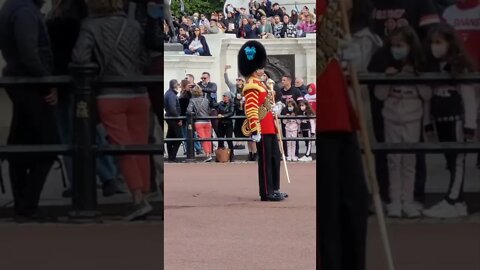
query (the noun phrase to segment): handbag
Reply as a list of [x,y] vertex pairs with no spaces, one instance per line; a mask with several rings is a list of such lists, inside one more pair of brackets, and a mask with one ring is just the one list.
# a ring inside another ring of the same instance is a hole
[[216,157],[216,161],[221,163],[225,163],[230,161],[230,154],[231,150],[227,148],[218,148],[215,152]]

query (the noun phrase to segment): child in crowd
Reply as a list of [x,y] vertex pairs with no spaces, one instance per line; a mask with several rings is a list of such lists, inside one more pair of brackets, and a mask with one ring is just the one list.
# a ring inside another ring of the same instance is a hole
[[[375,90],[375,96],[385,104],[382,113],[384,120],[386,143],[419,143],[422,130],[422,116],[425,125],[429,123],[429,101],[431,97],[431,89],[425,86],[413,85],[376,85]],[[389,217],[402,217],[402,212],[409,218],[420,217],[421,206],[414,202],[414,191],[416,155],[410,154],[387,154],[390,186],[389,190],[391,202],[387,207]],[[417,74],[424,62],[423,51],[418,36],[411,27],[402,27],[393,31],[386,43],[387,48],[385,57],[390,61],[388,67],[385,71],[387,75],[406,74]]]
[[[315,138],[315,130],[316,128],[315,123],[315,119],[301,119],[300,124],[300,130],[303,138]],[[314,116],[315,114],[310,106],[308,101],[304,100],[299,100],[299,115],[304,116]],[[313,142],[306,140],[305,143],[307,149],[305,155],[298,160],[305,162],[312,161],[311,153],[312,147]]]
[[[284,119],[283,122],[285,125],[286,134],[285,135],[286,138],[297,138],[300,128],[300,120],[296,119]],[[296,102],[293,100],[289,100],[286,107],[283,110],[282,115],[289,116],[296,116],[298,113],[298,108]],[[287,161],[298,161],[298,156],[295,155],[296,151],[296,141],[287,141],[287,149],[288,154]]]
[[308,103],[315,114],[316,110],[316,85],[313,83],[312,83],[307,86],[307,93],[304,97],[304,99],[308,101]]
[[[474,86],[467,84],[451,84],[433,85],[433,94],[431,102],[431,112],[438,137],[440,142],[456,142],[473,141],[475,136],[477,115]],[[453,76],[474,71],[474,66],[471,62],[454,28],[446,24],[442,24],[432,29],[427,39],[429,47],[427,55],[428,57],[429,71],[447,73]],[[465,173],[465,153],[447,153],[445,155],[450,176],[450,182],[448,192],[443,200],[428,210],[423,211],[425,216],[437,218],[453,218],[467,215],[467,208],[463,196],[463,189]],[[432,124],[427,131],[428,135],[432,136],[433,126]]]

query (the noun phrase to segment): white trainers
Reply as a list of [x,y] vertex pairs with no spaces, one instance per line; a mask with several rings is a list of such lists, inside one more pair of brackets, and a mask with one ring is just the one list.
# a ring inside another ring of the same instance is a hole
[[461,215],[457,209],[456,205],[449,204],[446,200],[442,200],[442,201],[435,205],[429,209],[423,211],[423,214],[428,217],[435,218],[453,218],[460,217]]
[[294,156],[293,158],[292,156],[292,161],[296,162],[300,159],[296,156]]
[[468,211],[467,206],[465,202],[461,203],[460,204],[459,202],[455,204],[455,206],[459,215],[459,216],[464,217],[468,216]]
[[288,156],[287,158],[287,162],[288,160],[289,162],[292,161],[292,157],[290,156]]
[[204,161],[205,163],[210,162],[214,159],[213,158],[212,156],[208,156]]
[[307,162],[312,161],[312,158],[309,156],[304,156],[298,160],[302,162]]
[[417,204],[413,202],[411,203],[405,203],[403,206],[403,212],[406,218],[416,218],[421,216],[421,212],[420,211],[422,208]]
[[396,218],[401,218],[402,216],[402,206],[400,202],[392,202],[391,204],[387,205],[387,214],[389,217]]

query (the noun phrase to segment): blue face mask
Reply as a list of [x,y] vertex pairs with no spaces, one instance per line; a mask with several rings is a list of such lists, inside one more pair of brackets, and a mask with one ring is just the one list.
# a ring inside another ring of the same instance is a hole
[[402,60],[406,58],[410,52],[410,49],[407,47],[391,47],[391,51],[392,55],[393,56],[395,60]]
[[156,19],[161,19],[163,16],[163,9],[162,5],[158,4],[155,4],[148,6],[148,13],[151,18]]

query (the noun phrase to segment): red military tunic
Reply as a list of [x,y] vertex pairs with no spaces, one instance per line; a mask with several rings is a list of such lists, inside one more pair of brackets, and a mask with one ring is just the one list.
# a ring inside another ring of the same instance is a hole
[[[317,121],[316,126],[317,132],[352,132],[359,129],[358,119],[350,100],[348,93],[348,85],[344,75],[342,67],[336,57],[332,57],[328,62],[324,70],[319,71],[316,82],[317,90],[317,111],[316,109]],[[321,24],[323,15],[327,11],[328,1],[324,0],[317,0],[316,5],[318,17],[317,23]]]
[[276,134],[276,128],[273,114],[271,111],[259,122],[259,107],[267,101],[268,90],[264,82],[263,82],[257,78],[252,76],[247,81],[243,89],[243,93],[245,97],[245,111],[249,124],[252,134]]

